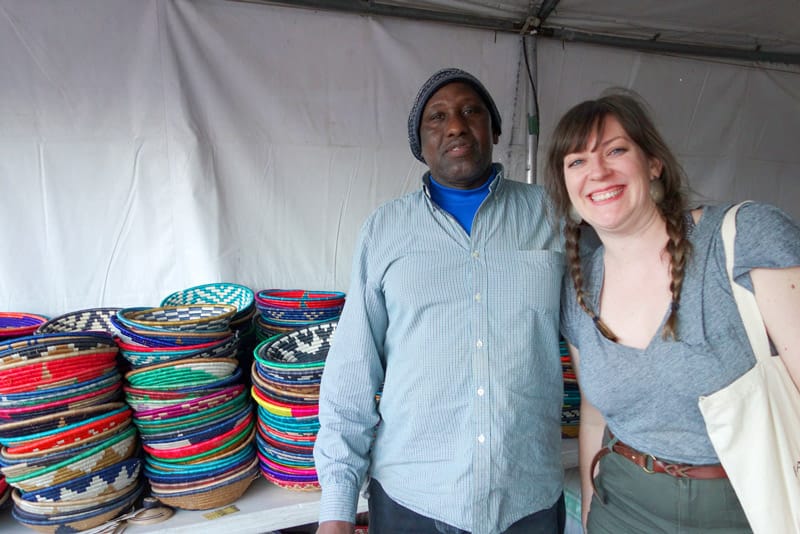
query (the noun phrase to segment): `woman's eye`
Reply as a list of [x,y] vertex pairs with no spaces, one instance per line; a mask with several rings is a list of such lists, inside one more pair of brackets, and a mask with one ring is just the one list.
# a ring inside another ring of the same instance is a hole
[[566,165],[564,165],[568,168],[573,168],[578,166],[583,163],[584,160],[580,159],[581,158],[577,158],[575,159],[566,161]]
[[609,151],[609,155],[616,155],[623,154],[628,151],[627,150],[626,148],[622,147],[614,147]]

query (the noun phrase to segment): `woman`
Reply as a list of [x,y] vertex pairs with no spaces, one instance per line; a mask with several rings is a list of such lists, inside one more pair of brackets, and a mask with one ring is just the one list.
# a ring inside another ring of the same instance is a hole
[[[568,342],[582,392],[580,446],[583,523],[589,532],[644,533],[672,531],[689,532],[750,532],[746,518],[709,440],[697,402],[699,397],[722,389],[753,366],[755,361],[725,273],[720,228],[725,208],[708,206],[687,211],[682,169],[639,102],[628,94],[614,94],[573,106],[558,123],[547,159],[548,187],[565,224],[570,283],[566,283],[562,307],[562,331]],[[738,211],[734,271],[737,283],[753,290],[772,342],[797,385],[800,380],[800,227],[777,208],[762,204],[747,204]],[[602,245],[582,259],[579,253],[581,220],[594,229]]]

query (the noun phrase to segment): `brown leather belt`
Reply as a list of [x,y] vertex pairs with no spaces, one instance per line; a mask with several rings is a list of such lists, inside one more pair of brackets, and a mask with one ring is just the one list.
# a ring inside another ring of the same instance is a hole
[[667,474],[678,478],[713,479],[727,478],[726,472],[720,464],[706,465],[679,464],[666,462],[648,454],[636,450],[612,437],[610,444],[600,449],[592,460],[590,472],[592,488],[602,503],[606,503],[604,497],[599,493],[595,484],[594,475],[597,464],[601,458],[612,452],[616,453],[632,462],[648,474],[658,473]]

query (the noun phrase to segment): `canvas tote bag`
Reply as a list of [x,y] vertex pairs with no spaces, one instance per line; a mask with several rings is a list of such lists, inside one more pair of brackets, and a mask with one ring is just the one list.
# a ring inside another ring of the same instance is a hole
[[726,260],[726,268],[736,302],[757,361],[754,367],[727,387],[708,396],[700,397],[699,404],[710,438],[755,534],[779,534],[800,533],[800,393],[794,385],[781,359],[771,356],[767,334],[753,294],[733,281],[734,236],[736,232],[735,217],[741,203],[727,211],[722,227],[722,231]]

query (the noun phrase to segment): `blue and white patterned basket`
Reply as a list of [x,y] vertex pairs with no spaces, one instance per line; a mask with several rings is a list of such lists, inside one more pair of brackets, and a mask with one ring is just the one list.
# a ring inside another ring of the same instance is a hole
[[210,283],[189,288],[174,292],[162,300],[161,306],[176,306],[188,304],[227,304],[235,306],[237,310],[234,320],[249,313],[255,305],[254,292],[246,286],[232,283]]
[[228,329],[231,321],[237,310],[235,306],[224,304],[187,304],[178,306],[168,306],[152,308],[128,308],[118,311],[117,318],[122,322],[138,330],[155,331],[163,330],[185,332],[220,332]]
[[40,326],[36,331],[37,334],[68,332],[99,331],[107,332],[113,335],[117,335],[117,330],[111,321],[111,317],[115,316],[121,308],[94,308],[70,312],[51,319]]

